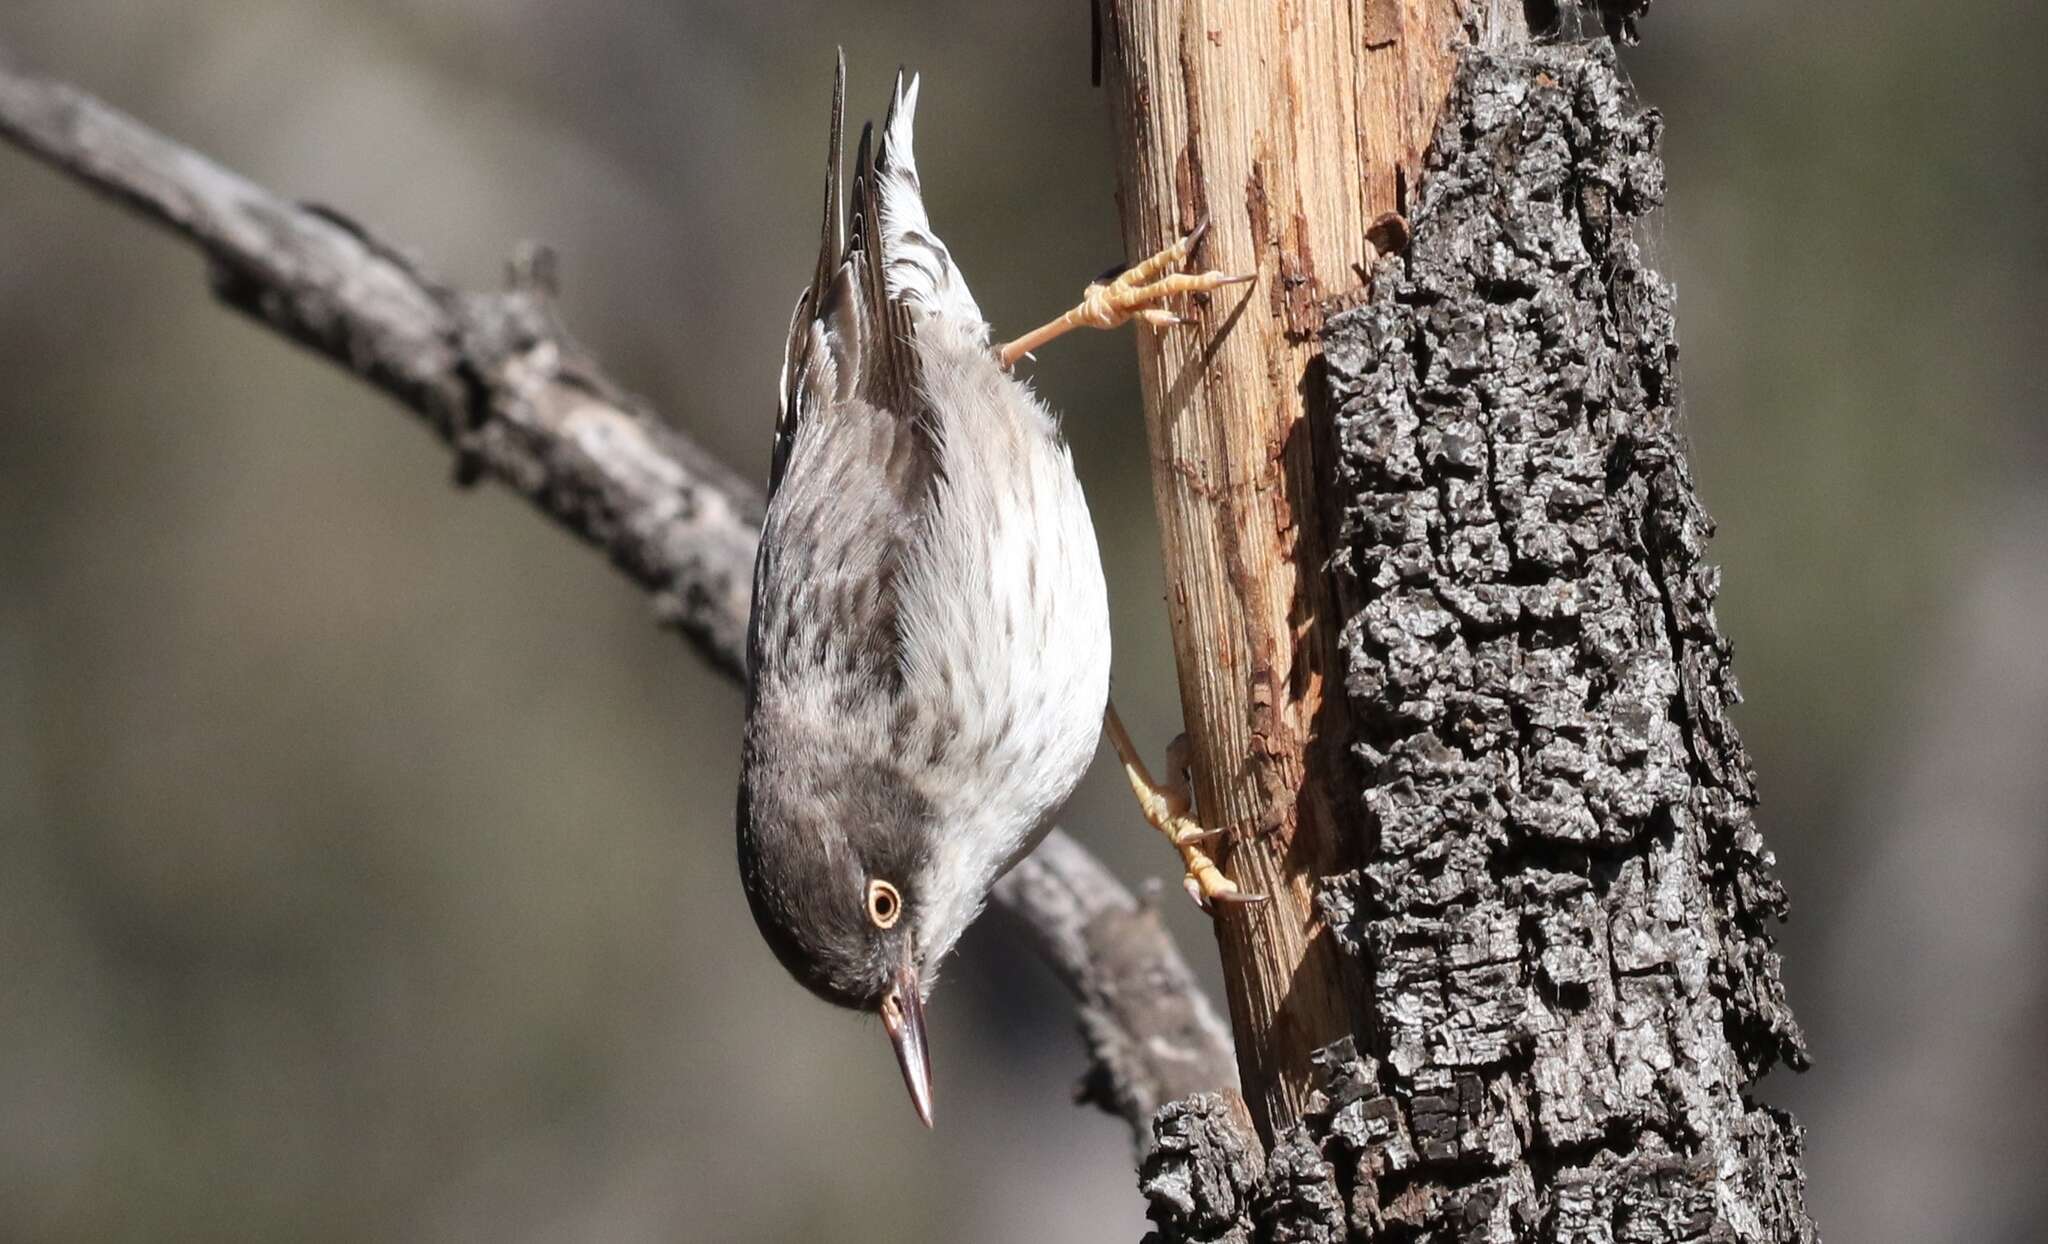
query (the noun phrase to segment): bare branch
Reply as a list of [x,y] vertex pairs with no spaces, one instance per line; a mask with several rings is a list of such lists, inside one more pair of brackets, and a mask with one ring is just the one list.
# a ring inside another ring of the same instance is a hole
[[544,254],[518,265],[511,291],[475,295],[448,288],[405,255],[334,212],[288,202],[66,84],[0,69],[0,132],[18,145],[185,237],[208,255],[214,290],[223,301],[347,368],[416,412],[457,455],[458,480],[467,483],[486,475],[503,482],[606,555],[655,598],[662,615],[726,673],[741,672],[754,547],[763,504],[758,492],[610,383],[561,330],[549,306]]
[[1092,1062],[1079,1095],[1130,1121],[1140,1150],[1151,1144],[1150,1120],[1161,1105],[1184,1096],[1236,1087],[1237,1075],[1229,1028],[1178,955],[1159,953],[1171,944],[1154,906],[1139,903],[1104,866],[1069,836],[1057,831],[996,886],[994,900],[1021,919],[1040,951],[1078,1001],[1080,1024]]
[[[552,308],[551,256],[535,248],[514,261],[510,289],[485,295],[450,288],[405,254],[330,209],[291,203],[69,85],[20,73],[0,53],[0,136],[189,240],[209,258],[216,296],[265,325],[340,364],[416,413],[456,455],[456,480],[498,479],[596,549],[655,597],[657,613],[723,673],[742,679],[753,561],[763,506],[761,493],[625,392],[565,333]],[[1229,1036],[1164,928],[1085,848],[1057,830],[995,896],[1031,929],[1036,943],[1077,999],[1091,1054],[1090,1097],[1124,1117],[1142,1138],[1158,1103],[1190,1091],[1228,1087],[1234,1062]]]

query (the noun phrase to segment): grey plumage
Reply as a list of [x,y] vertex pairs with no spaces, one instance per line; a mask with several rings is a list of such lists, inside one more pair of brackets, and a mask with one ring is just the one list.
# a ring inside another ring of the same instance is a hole
[[[749,690],[737,834],[742,878],[757,924],[782,963],[810,989],[837,1004],[884,1011],[893,982],[912,981],[920,1004],[942,959],[980,909],[991,883],[1038,841],[1092,758],[1108,693],[1107,597],[1088,511],[1052,414],[997,360],[977,304],[926,217],[910,136],[919,83],[899,76],[881,131],[863,130],[849,199],[840,168],[844,114],[844,59],[835,78],[830,165],[818,264],[791,320],[749,638]],[[879,879],[901,891],[902,917],[883,927],[867,910],[868,885]]]

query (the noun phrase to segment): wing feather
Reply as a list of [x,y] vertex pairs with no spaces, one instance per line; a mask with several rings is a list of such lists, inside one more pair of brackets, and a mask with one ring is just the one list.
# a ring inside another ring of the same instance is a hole
[[[856,153],[849,204],[844,172],[845,64],[843,50],[836,61],[823,221],[812,280],[794,307],[786,341],[776,433],[769,473],[770,496],[779,489],[802,426],[830,408],[856,398],[915,424],[930,443],[934,418],[925,401],[914,335],[916,322],[926,314],[965,309],[978,321],[978,311],[943,246],[931,232],[922,204],[912,150],[911,127],[917,91],[899,72],[880,136],[872,124],[864,126]],[[928,442],[922,461],[902,460],[904,484],[915,490],[928,483],[937,453]]]
[[751,664],[792,659],[830,668],[842,693],[880,681],[900,688],[902,639],[898,610],[899,573],[933,491],[939,460],[935,415],[926,398],[914,333],[926,317],[966,310],[979,326],[979,313],[925,215],[912,152],[911,130],[917,92],[900,71],[881,129],[864,125],[854,157],[851,190],[845,182],[845,63],[842,51],[835,68],[823,222],[812,280],[792,311],[769,480],[771,506],[757,567]]

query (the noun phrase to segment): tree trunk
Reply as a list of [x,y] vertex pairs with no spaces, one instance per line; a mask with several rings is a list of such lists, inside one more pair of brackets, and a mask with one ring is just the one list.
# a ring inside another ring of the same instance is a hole
[[1375,12],[1424,13],[1424,4],[1364,5],[1360,25],[1281,4],[1272,41],[1221,22],[1121,1],[1108,10],[1128,238],[1137,254],[1206,211],[1213,219],[1211,266],[1262,263],[1256,302],[1210,309],[1208,341],[1164,338],[1141,349],[1178,656],[1205,822],[1269,831],[1236,846],[1229,871],[1277,897],[1267,910],[1219,919],[1245,1089],[1262,1136],[1245,1137],[1224,1098],[1188,1097],[1161,1110],[1143,1177],[1161,1240],[1809,1240],[1796,1124],[1745,1093],[1776,1060],[1804,1063],[1769,934],[1784,905],[1753,821],[1754,779],[1726,712],[1735,695],[1702,547],[1708,531],[1674,426],[1678,395],[1671,291],[1641,260],[1632,226],[1662,199],[1657,116],[1630,110],[1607,42],[1536,48],[1472,17],[1426,161],[1406,186],[1410,241],[1357,291],[1342,277],[1361,250],[1375,181],[1359,163],[1285,174],[1321,129],[1366,125],[1359,75],[1301,75],[1301,65],[1347,63],[1313,41],[1373,40]]

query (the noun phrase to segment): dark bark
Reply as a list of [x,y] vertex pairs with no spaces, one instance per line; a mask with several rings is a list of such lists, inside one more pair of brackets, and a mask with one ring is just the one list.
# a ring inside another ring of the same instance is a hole
[[1584,6],[1597,14],[1606,33],[1613,39],[1628,44],[1640,42],[1640,22],[1648,13],[1653,0],[1592,0]]
[[[1648,13],[1653,0],[1575,0],[1520,0],[1527,28],[1544,35],[1555,35],[1564,30],[1567,16],[1575,22],[1597,23],[1597,28],[1619,43],[1633,45],[1640,42],[1640,22]],[[1579,29],[1589,30],[1594,27],[1587,25]]]
[[1345,609],[1345,683],[1369,846],[1365,868],[1326,880],[1322,908],[1371,983],[1371,1030],[1326,1051],[1309,1111],[1261,1163],[1210,1101],[1195,1098],[1162,1111],[1144,1178],[1160,1240],[1343,1239],[1809,1241],[1796,1123],[1746,1095],[1774,1061],[1804,1065],[1802,1038],[1786,1004],[1769,930],[1785,907],[1753,820],[1754,776],[1726,713],[1736,695],[1712,607],[1718,577],[1702,556],[1710,525],[1696,498],[1675,424],[1678,396],[1671,289],[1642,263],[1632,226],[1662,198],[1657,115],[1630,110],[1606,42],[1537,50],[1469,52],[1438,125],[1405,253],[1379,264],[1365,304],[1331,318],[1323,335],[1337,455],[1330,487],[1342,513],[1333,570]]
[[[686,637],[715,668],[741,678],[754,555],[763,505],[760,493],[623,390],[565,333],[552,310],[552,260],[537,248],[516,259],[508,292],[474,293],[450,288],[415,259],[332,210],[291,203],[71,86],[21,73],[0,50],[0,136],[186,238],[208,257],[219,298],[355,374],[417,414],[455,454],[457,482],[498,479],[609,559],[655,599],[657,616]],[[1076,1000],[1090,1053],[1089,1095],[1145,1136],[1152,1109],[1168,1095],[1235,1086],[1230,1038],[1168,933],[1086,849],[1057,829],[994,900],[1016,912]],[[764,394],[763,445],[771,422]]]

